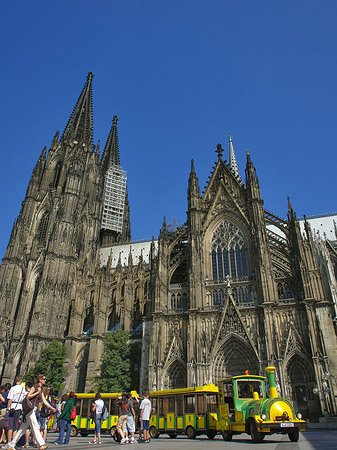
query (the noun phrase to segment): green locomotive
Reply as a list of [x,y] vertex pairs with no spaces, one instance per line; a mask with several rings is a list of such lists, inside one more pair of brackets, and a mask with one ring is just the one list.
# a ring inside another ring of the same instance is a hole
[[290,402],[284,398],[278,396],[274,377],[275,367],[267,367],[266,370],[269,380],[269,398],[266,397],[265,386],[265,381],[266,377],[250,375],[247,371],[245,375],[231,377],[218,381],[219,395],[218,430],[222,433],[224,440],[230,441],[234,435],[244,433],[250,434],[253,442],[256,443],[261,442],[266,435],[277,433],[284,434],[288,434],[290,441],[297,442],[299,438],[299,431],[305,431],[308,427],[308,422],[302,419],[301,413],[296,413]]

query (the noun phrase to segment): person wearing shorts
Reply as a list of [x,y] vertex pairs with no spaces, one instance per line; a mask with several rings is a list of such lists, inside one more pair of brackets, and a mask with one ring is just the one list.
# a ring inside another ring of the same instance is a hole
[[[39,410],[38,422],[40,429],[41,434],[45,442],[46,442],[47,438],[47,430],[48,426],[49,418],[51,414],[51,411],[46,408],[44,404],[43,403],[40,412]],[[51,390],[50,386],[44,386],[43,388],[43,392],[46,399],[53,407],[54,405],[53,398],[50,394]],[[48,413],[47,417],[46,413]]]
[[149,423],[152,407],[148,392],[147,392],[145,393],[144,394],[144,398],[141,403],[140,408],[140,416],[142,427],[143,433],[144,443],[148,443],[150,442],[149,431]]
[[128,443],[127,432],[126,433],[127,415],[127,411],[129,404],[129,403],[128,399],[124,396],[121,397],[123,398],[119,398],[115,403],[116,407],[118,407],[118,416],[119,416],[116,428],[116,430],[119,434],[121,438],[120,444]]
[[[132,396],[131,393],[127,393],[126,397],[127,397],[129,403],[127,411],[127,421],[126,425],[127,431],[130,436],[130,438],[129,443],[134,444],[132,443],[136,443],[134,436],[135,432],[135,412],[133,406]],[[138,397],[134,396],[135,400],[139,403]]]
[[15,383],[10,390],[7,397],[8,401],[7,406],[7,411],[9,412],[8,431],[8,444],[12,440],[20,426],[19,420],[21,416],[22,412],[22,406],[21,402],[22,402],[26,395],[26,390],[21,384],[22,380],[22,376],[16,376]]

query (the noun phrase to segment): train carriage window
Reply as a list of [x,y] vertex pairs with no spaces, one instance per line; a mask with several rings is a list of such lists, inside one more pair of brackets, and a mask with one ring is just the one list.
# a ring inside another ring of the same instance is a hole
[[219,386],[219,391],[220,403],[223,404],[224,402],[224,386],[225,385],[221,384]]
[[103,399],[105,405],[108,411],[109,415],[111,415],[111,403],[114,401],[111,399]]
[[169,412],[168,403],[168,398],[163,398],[163,412],[164,416]]
[[195,411],[195,396],[186,396],[188,395],[184,396],[184,413],[194,413]]
[[258,393],[260,398],[264,397],[263,396],[262,382],[258,380],[247,380],[243,381],[237,381],[238,398],[247,398],[252,399],[253,397],[253,392],[257,392]]
[[182,416],[183,414],[183,397],[182,395],[178,395],[177,397],[176,395],[176,412],[177,416]]
[[215,394],[208,394],[206,395],[207,407],[207,412],[217,412],[218,407],[217,400],[217,395]]
[[113,415],[118,415],[118,406],[116,404],[116,400],[117,402],[118,398],[114,398],[113,400],[112,398],[112,404],[111,408],[113,412]]
[[157,409],[158,407],[157,412],[158,410],[157,414],[161,416],[165,415],[164,414],[163,407],[163,398],[158,398],[157,401]]
[[157,415],[159,414],[158,405],[158,398],[154,397],[151,397],[152,407],[154,412],[152,413]]
[[169,402],[169,411],[167,412],[174,413],[175,413],[175,399],[174,397],[170,397],[168,398]]
[[90,415],[89,408],[89,404],[94,400],[92,399],[82,399],[82,408],[81,417],[89,417]]
[[234,396],[233,385],[231,382],[228,382],[223,384],[223,389],[224,397],[232,397]]
[[168,397],[163,399],[163,412],[165,416],[168,412],[169,413],[175,412],[175,404],[174,397]]
[[81,399],[77,399],[76,402],[76,409],[77,415],[81,416],[82,415],[81,411],[82,401]]
[[205,398],[204,394],[198,394],[197,397],[197,413],[200,415],[204,415],[205,413]]

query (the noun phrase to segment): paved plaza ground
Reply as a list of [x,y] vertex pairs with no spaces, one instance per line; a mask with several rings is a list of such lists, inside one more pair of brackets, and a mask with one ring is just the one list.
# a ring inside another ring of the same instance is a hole
[[[267,436],[263,442],[259,444],[253,444],[249,436],[244,434],[234,437],[231,442],[226,442],[219,436],[210,441],[207,437],[200,436],[193,440],[191,440],[183,436],[171,439],[166,435],[161,435],[158,439],[154,439],[148,444],[125,444],[124,447],[130,448],[138,446],[158,450],[216,450],[220,449],[225,450],[323,450],[337,450],[337,430],[312,430],[300,434],[299,442],[295,443],[290,442],[287,435],[277,435]],[[87,437],[78,436],[70,439],[70,444],[64,447],[64,450],[108,450],[112,450],[120,445],[107,435],[102,435],[102,445],[90,445],[91,435]],[[48,442],[49,450],[58,448],[51,443],[56,439],[57,434],[48,433]]]

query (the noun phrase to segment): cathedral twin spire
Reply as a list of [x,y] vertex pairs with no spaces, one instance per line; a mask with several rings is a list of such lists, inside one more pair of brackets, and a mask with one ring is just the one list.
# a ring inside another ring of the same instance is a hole
[[75,141],[85,143],[91,150],[93,142],[93,130],[92,107],[92,88],[93,72],[88,72],[87,80],[73,111],[61,138],[66,141]]
[[113,118],[113,122],[110,131],[104,150],[101,162],[102,166],[105,170],[114,166],[120,166],[119,144],[118,139],[118,131],[117,127],[118,117],[116,114]]
[[[80,142],[87,145],[91,150],[93,143],[93,136],[92,91],[92,83],[94,75],[90,70],[87,76],[87,80],[79,97],[64,131],[61,139],[65,141],[71,141],[76,143]],[[120,166],[118,135],[117,124],[119,118],[115,114],[107,141],[104,150],[101,162],[104,172],[113,166]]]
[[[117,124],[118,118],[115,114],[102,157],[99,163],[99,144],[96,150],[96,157],[100,167],[100,172],[103,177],[104,182],[102,204],[103,202],[103,209],[101,221],[101,227],[105,230],[109,230],[114,234],[120,234],[124,240],[128,239],[130,226],[129,213],[129,208],[127,196],[127,178],[126,173],[120,166],[118,135]],[[87,76],[86,82],[76,103],[69,120],[62,135],[61,141],[66,145],[78,144],[88,151],[93,151],[93,125],[92,102],[92,85],[94,74],[90,71]]]

